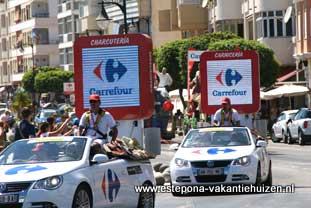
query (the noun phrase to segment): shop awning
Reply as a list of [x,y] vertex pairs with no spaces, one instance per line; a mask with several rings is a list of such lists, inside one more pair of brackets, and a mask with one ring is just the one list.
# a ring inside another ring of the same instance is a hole
[[291,72],[290,72],[278,78],[277,77],[277,82],[283,82],[296,75],[296,73],[300,73],[296,70]]
[[286,97],[299,96],[307,94],[310,90],[306,87],[305,86],[293,85],[284,85],[272,90],[265,92],[265,98],[269,99],[273,99],[277,98]]

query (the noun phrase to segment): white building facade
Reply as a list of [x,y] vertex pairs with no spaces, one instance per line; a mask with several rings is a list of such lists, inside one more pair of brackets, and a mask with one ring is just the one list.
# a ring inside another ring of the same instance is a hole
[[58,43],[57,8],[54,0],[5,0],[0,3],[1,11],[1,45],[2,49],[1,60],[1,78],[2,85],[6,85],[19,84],[25,71],[30,70],[34,67],[41,66],[59,66]]

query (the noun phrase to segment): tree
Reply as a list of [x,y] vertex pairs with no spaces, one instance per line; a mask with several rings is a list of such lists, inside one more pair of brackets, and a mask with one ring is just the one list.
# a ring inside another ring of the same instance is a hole
[[54,92],[56,93],[63,92],[63,83],[66,82],[70,81],[70,80],[73,76],[73,72],[58,70],[54,71],[50,71],[38,73],[35,79],[35,88],[37,92],[41,93]]
[[[46,67],[40,67],[36,69],[34,74],[31,70],[26,72],[23,77],[22,82],[24,89],[29,92],[33,92],[33,90],[38,93],[58,92],[62,92],[63,90],[63,83],[69,81],[73,78],[73,72],[67,71],[65,71],[59,68],[49,67],[44,66]],[[35,78],[32,77],[35,76]]]
[[[197,50],[207,50],[209,45],[212,43],[220,40],[235,39],[239,38],[237,35],[229,33],[223,32],[216,32],[218,33],[213,33],[195,37],[188,39],[179,40],[168,43],[159,48],[154,51],[154,57],[160,71],[164,67],[168,68],[168,73],[172,76],[174,81],[172,88],[179,89],[179,93],[181,98],[181,100],[185,108],[185,103],[183,99],[182,93],[182,89],[187,86],[187,57],[188,49],[193,48]],[[192,77],[197,69],[198,71],[198,64],[195,64],[194,68],[192,72]]]
[[[185,103],[182,94],[182,89],[187,87],[187,53],[190,48],[193,48],[197,50],[232,50],[238,48],[241,50],[255,50],[260,54],[261,84],[263,86],[269,86],[274,83],[279,72],[279,65],[275,58],[272,50],[255,41],[245,40],[232,33],[222,32],[217,32],[195,37],[188,39],[179,40],[168,43],[159,48],[154,51],[154,57],[160,71],[164,67],[168,68],[168,73],[173,77],[174,81],[172,88],[179,89],[181,99],[185,108]],[[192,78],[199,67],[199,65],[195,63],[191,76]]]
[[31,103],[30,95],[23,89],[18,89],[15,94],[13,99],[12,106],[13,111],[17,112],[20,117],[20,110],[25,107],[30,107],[32,102]]
[[233,50],[237,48],[238,46],[239,50],[254,50],[258,52],[260,59],[260,82],[261,86],[263,86],[267,87],[272,85],[275,81],[280,70],[280,66],[278,62],[277,62],[275,58],[274,53],[271,49],[256,41],[253,41],[241,39],[234,39],[232,40],[220,41],[213,43],[209,46],[209,50]]

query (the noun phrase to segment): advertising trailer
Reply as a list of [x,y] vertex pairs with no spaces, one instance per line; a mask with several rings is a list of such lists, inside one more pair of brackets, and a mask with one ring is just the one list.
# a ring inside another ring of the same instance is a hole
[[140,34],[128,34],[124,35],[107,35],[101,36],[81,37],[76,40],[74,46],[74,69],[75,87],[76,109],[76,113],[79,117],[90,108],[89,97],[92,94],[98,94],[101,99],[101,107],[111,113],[118,122],[119,136],[128,136],[135,137],[142,145],[143,139],[143,120],[151,116],[154,108],[154,102],[152,74],[152,41],[148,36]]
[[213,114],[220,108],[221,100],[224,96],[230,98],[233,107],[240,113],[254,113],[258,111],[260,107],[260,87],[259,64],[259,57],[256,51],[245,51],[236,50],[232,51],[209,51],[202,54],[200,58],[200,71],[202,84],[201,97],[202,109],[204,113]]

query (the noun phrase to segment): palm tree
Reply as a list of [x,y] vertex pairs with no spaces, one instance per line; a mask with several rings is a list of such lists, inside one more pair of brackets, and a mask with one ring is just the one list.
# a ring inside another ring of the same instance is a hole
[[15,94],[13,100],[12,107],[13,111],[17,113],[18,115],[19,118],[20,116],[20,111],[25,107],[30,107],[31,105],[31,96],[23,89],[18,89]]

